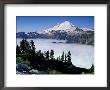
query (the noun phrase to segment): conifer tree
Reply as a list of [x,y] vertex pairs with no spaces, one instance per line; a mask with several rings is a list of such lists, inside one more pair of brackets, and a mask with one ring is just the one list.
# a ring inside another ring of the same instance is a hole
[[55,51],[51,50],[50,55],[50,59],[53,60],[54,56],[54,52]]
[[70,63],[71,63],[71,52],[69,50],[67,57],[67,62]]
[[16,49],[16,55],[20,54],[21,53],[20,48],[17,44]]
[[29,42],[25,39],[23,39],[20,43],[20,48],[22,53],[27,53],[29,50]]
[[49,51],[47,51],[46,54],[46,59],[50,60],[49,59]]
[[61,61],[64,61],[64,50],[61,57]]
[[65,53],[65,58],[64,62],[67,62],[67,55]]
[[31,40],[30,45],[32,55],[33,54],[35,54],[35,46],[33,40]]

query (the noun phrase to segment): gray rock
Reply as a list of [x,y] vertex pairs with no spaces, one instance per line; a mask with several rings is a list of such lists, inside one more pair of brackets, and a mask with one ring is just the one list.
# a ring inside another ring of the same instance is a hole
[[32,69],[28,72],[31,74],[39,74],[39,71],[34,69]]

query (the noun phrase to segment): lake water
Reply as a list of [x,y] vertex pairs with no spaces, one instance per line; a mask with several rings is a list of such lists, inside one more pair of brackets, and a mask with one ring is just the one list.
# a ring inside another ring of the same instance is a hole
[[[69,50],[71,52],[71,56],[72,60],[71,60],[74,65],[78,67],[80,67],[87,68],[87,69],[91,67],[94,62],[94,46],[88,45],[72,44],[67,44],[66,45],[65,40],[61,40],[47,39],[28,39],[28,41],[33,40],[35,44],[36,48],[36,50],[41,50],[42,52],[53,49],[54,51],[54,57],[58,57],[60,55],[61,57],[63,50],[66,54]],[[17,39],[17,44],[19,45],[21,40],[23,39]],[[52,43],[55,42],[57,43]],[[61,42],[63,43],[60,43]]]

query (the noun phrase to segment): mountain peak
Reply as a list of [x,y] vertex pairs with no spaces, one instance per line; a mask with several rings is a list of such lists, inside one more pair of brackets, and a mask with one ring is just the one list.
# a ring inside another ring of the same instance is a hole
[[63,24],[72,24],[68,21],[64,21]]
[[67,21],[62,22],[60,25],[65,25],[66,26],[73,27],[76,26],[71,23],[72,22]]
[[61,23],[58,23],[54,26],[53,27],[46,30],[44,31],[47,33],[53,31],[58,31],[69,32],[80,31],[78,30],[87,31],[94,31],[92,29],[86,28],[80,28],[75,25],[74,25],[69,21],[65,21]]
[[64,21],[64,22],[56,24],[56,25],[51,28],[50,27],[47,31],[46,29],[46,32],[50,31],[54,31],[52,30],[56,31],[61,30],[68,31],[72,31],[76,29],[76,26],[71,23],[68,21]]

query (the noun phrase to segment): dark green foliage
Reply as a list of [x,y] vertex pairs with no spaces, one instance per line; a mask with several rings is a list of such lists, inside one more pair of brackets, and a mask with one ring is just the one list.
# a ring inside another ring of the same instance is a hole
[[71,52],[69,50],[67,57],[67,62],[71,63]]
[[16,55],[20,54],[21,52],[20,48],[17,44],[16,49]]
[[22,53],[28,53],[30,49],[29,42],[25,39],[23,39],[20,43],[21,54]]
[[49,51],[48,51],[44,54],[46,55],[46,59],[49,60]]
[[94,65],[92,65],[92,66],[88,71],[88,73],[94,74]]
[[51,61],[54,57],[54,52],[55,51],[51,50],[50,55],[50,56]]
[[45,71],[49,73],[50,74],[54,73],[61,74],[61,73],[64,74],[79,74],[86,73],[84,74],[89,73],[94,73],[94,66],[93,66],[89,69],[87,69],[76,67],[72,64],[71,59],[71,54],[70,50],[67,54],[63,52],[62,55],[56,58],[54,58],[54,50],[49,51],[45,51],[45,53],[43,53],[40,49],[39,51],[35,51],[35,49],[36,49],[33,41],[32,39],[29,43],[26,39],[24,39],[20,42],[20,46],[17,45],[16,48],[17,57],[16,58],[16,63],[19,64],[19,63],[21,64],[25,64],[25,65],[34,69],[37,69],[39,71]]
[[65,53],[65,58],[64,62],[67,62],[67,55]]
[[35,46],[33,41],[32,39],[30,43],[31,53],[35,54]]
[[20,64],[18,63],[23,64],[29,67],[30,64],[29,64],[28,60],[25,60],[21,57],[17,57],[16,60],[16,64]]
[[64,61],[64,52],[63,52],[61,57],[61,61]]

